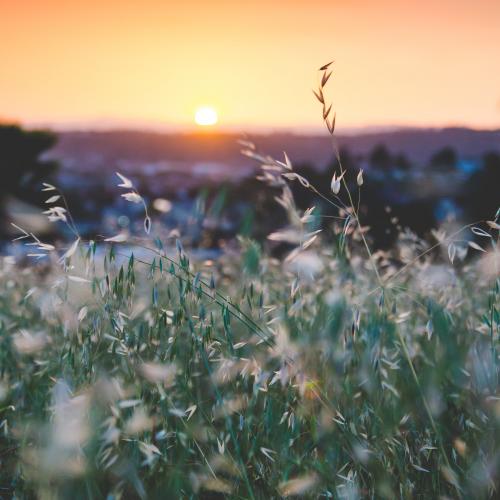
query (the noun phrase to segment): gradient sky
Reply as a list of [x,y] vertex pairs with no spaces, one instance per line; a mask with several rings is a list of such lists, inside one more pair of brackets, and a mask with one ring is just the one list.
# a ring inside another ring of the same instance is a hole
[[229,0],[0,0],[0,117],[31,124],[47,123],[58,126],[122,124],[126,126],[192,125],[195,107],[209,104],[218,109],[222,126],[245,128],[266,127],[285,127],[305,130],[320,124],[320,110],[310,91],[316,82],[316,68],[335,58],[335,78],[330,81],[340,127],[388,125],[465,125],[490,128],[500,126],[500,0],[253,0],[249,1]]

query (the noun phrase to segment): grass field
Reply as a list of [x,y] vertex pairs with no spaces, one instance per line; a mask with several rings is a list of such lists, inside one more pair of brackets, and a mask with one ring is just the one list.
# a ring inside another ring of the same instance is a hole
[[494,221],[488,232],[472,227],[482,238],[484,252],[472,243],[476,255],[461,263],[465,248],[457,243],[470,228],[453,238],[436,233],[442,242],[420,258],[430,245],[404,233],[393,252],[366,253],[362,226],[334,220],[330,238],[316,233],[314,212],[297,213],[285,184],[279,202],[288,209],[288,231],[271,235],[271,240],[296,241],[296,249],[283,258],[272,257],[255,241],[240,239],[238,252],[229,253],[217,261],[193,262],[179,241],[173,254],[158,240],[135,242],[150,258],[135,258],[121,248],[122,235],[101,243],[79,241],[61,251],[35,240],[35,264],[19,268],[9,256],[2,259],[0,296],[1,418],[0,485],[5,496],[50,498],[277,498],[297,495],[331,498],[425,498],[440,497],[487,498],[498,494],[500,401],[498,397],[498,263]]
[[[311,498],[493,498],[498,496],[500,401],[498,391],[499,293],[498,218],[466,227],[436,231],[431,243],[403,231],[392,251],[372,251],[369,234],[358,214],[356,196],[340,171],[335,173],[329,190],[316,187],[295,172],[287,156],[280,162],[258,154],[252,144],[244,143],[244,153],[262,163],[261,180],[282,190],[277,202],[285,209],[289,220],[263,244],[242,237],[216,261],[190,260],[190,251],[173,234],[156,237],[161,231],[150,219],[145,201],[127,178],[119,176],[125,200],[145,206],[144,239],[122,233],[91,243],[80,238],[77,226],[56,187],[46,184],[49,220],[65,224],[75,235],[74,242],[57,248],[18,228],[22,242],[30,244],[32,263],[25,266],[3,256],[0,271],[0,498],[244,498],[267,499],[299,496]],[[295,208],[288,182],[299,183],[324,202],[339,206],[338,218],[330,219],[325,230],[318,229],[321,212],[312,207],[304,213]],[[335,126],[322,92],[323,80],[317,95],[332,136]],[[282,254],[270,251],[274,242],[288,243],[289,252]],[[362,192],[363,172],[355,176],[354,189]]]

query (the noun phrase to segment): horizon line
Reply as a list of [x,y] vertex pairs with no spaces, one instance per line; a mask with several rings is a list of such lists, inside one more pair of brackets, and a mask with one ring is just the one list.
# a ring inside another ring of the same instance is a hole
[[[14,124],[26,128],[51,130],[57,133],[98,132],[117,132],[121,131],[172,134],[249,134],[266,135],[279,134],[302,135],[328,135],[326,128],[322,125],[285,126],[281,125],[252,125],[248,126],[228,124],[221,124],[205,128],[190,123],[176,124],[161,122],[136,120],[132,121],[109,119],[54,121],[48,120],[17,120],[13,118],[0,116],[0,124]],[[424,130],[465,129],[481,132],[491,132],[500,131],[500,123],[495,126],[478,126],[462,123],[423,124],[416,123],[396,123],[392,124],[381,124],[353,125],[337,128],[337,135],[354,135],[376,133],[387,133],[399,131]]]

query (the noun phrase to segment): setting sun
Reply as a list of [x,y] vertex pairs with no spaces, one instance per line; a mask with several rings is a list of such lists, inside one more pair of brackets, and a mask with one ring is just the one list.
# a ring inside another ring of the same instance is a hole
[[195,124],[202,126],[210,126],[215,125],[218,121],[218,117],[217,113],[214,108],[210,107],[201,107],[196,110],[195,117]]

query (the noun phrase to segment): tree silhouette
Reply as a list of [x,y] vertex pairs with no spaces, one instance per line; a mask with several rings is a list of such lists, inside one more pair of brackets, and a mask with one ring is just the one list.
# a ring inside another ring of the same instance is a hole
[[445,147],[434,154],[430,159],[430,167],[436,170],[444,172],[450,171],[455,169],[457,165],[458,161],[457,154],[453,149],[449,147]]
[[466,198],[468,206],[468,210],[474,220],[479,219],[492,219],[500,206],[499,185],[500,187],[500,154],[492,152],[484,155],[482,162],[482,168],[476,171],[472,176],[466,186]]
[[[56,141],[56,137],[53,133],[42,130],[27,131],[16,125],[0,125],[0,170],[1,174],[0,191],[0,212],[4,211],[5,202],[8,196],[12,195],[22,200],[37,203],[41,202],[40,185],[43,180],[47,180],[57,167],[57,163],[40,158],[42,154],[53,146]],[[5,217],[2,217],[2,223],[5,224]],[[0,227],[0,231],[5,228]]]
[[391,155],[386,146],[382,145],[376,145],[373,149],[369,157],[369,162],[371,166],[382,171],[386,171],[391,169],[393,160]]
[[395,167],[402,171],[406,172],[410,170],[412,165],[408,158],[404,155],[403,153],[399,154],[395,157],[394,162]]

